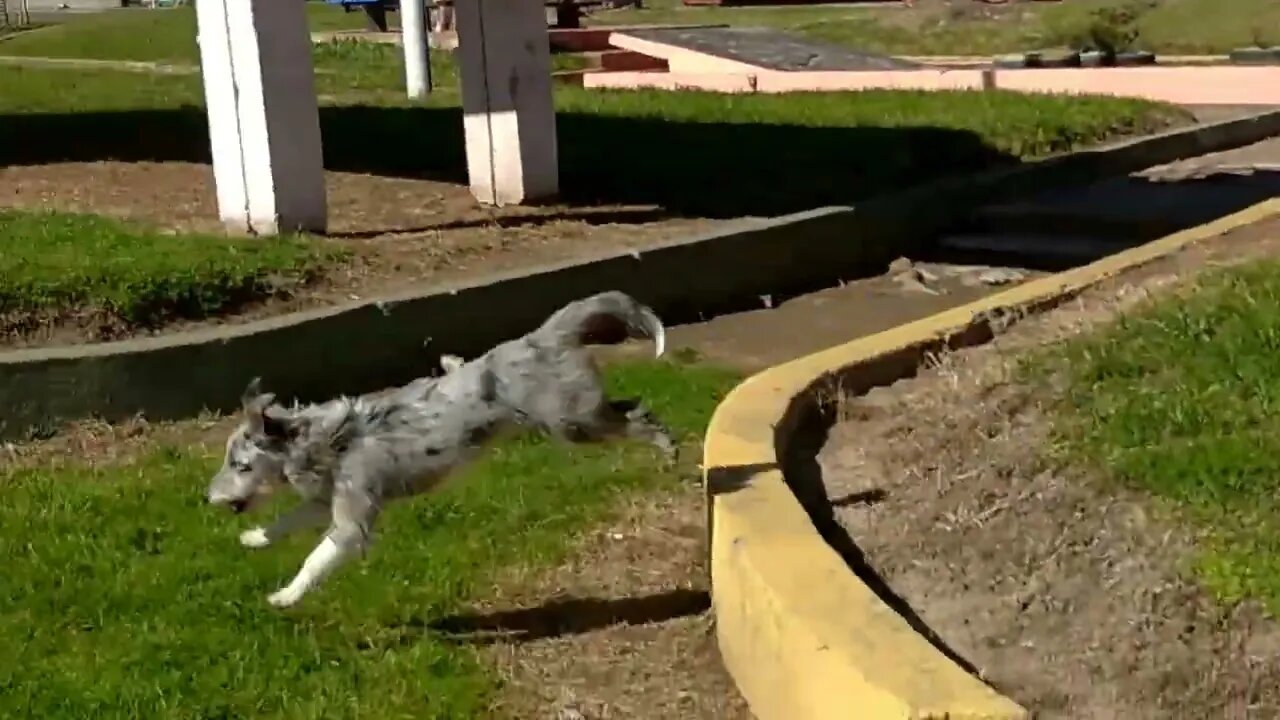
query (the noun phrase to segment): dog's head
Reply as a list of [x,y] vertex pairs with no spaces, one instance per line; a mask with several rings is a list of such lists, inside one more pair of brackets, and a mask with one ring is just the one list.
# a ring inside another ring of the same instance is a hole
[[259,379],[254,379],[246,389],[242,398],[243,419],[227,440],[223,465],[215,474],[208,488],[207,501],[215,505],[224,505],[237,513],[243,512],[285,480],[284,471],[288,444],[296,435],[295,421],[288,411],[274,404],[274,394],[261,392]]

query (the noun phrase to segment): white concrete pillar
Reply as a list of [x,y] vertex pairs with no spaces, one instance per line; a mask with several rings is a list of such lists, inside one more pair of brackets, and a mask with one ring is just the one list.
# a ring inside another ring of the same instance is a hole
[[455,7],[462,92],[468,168],[472,194],[481,202],[499,206],[549,198],[559,193],[555,119],[552,94],[549,40],[542,3],[525,0],[456,0]]
[[407,96],[412,99],[421,99],[431,91],[431,82],[425,4],[425,0],[400,0],[401,26]]
[[311,54],[311,45],[304,5],[300,0],[201,0],[196,3],[199,43],[219,213],[228,230],[266,235],[298,230],[321,232],[326,228],[326,204],[320,129]]

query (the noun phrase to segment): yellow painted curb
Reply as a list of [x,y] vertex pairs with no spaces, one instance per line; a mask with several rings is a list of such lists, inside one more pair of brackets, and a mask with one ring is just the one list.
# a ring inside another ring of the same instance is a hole
[[823,539],[784,479],[780,461],[816,391],[838,381],[845,391],[862,392],[913,372],[926,351],[988,327],[989,319],[1005,310],[1045,308],[1105,279],[1236,228],[1280,214],[1280,199],[1272,199],[1218,220],[1109,256],[1092,264],[1023,284],[979,301],[767,369],[738,385],[717,408],[707,430],[703,462],[710,514],[710,562],[713,603],[719,647],[726,666],[758,720],[825,720],[1008,719],[1029,717],[1026,710],[978,680],[941,653],[852,573],[842,559]]

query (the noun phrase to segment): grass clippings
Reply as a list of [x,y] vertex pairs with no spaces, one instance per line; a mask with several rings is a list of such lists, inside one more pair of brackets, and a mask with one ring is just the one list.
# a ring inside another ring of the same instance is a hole
[[[1007,166],[1124,137],[1163,130],[1192,119],[1186,111],[1169,105],[1120,98],[1055,96],[1006,92],[915,92],[889,91],[740,95],[703,92],[593,91],[560,86],[555,92],[562,201],[573,205],[646,205],[680,217],[721,218],[776,215],[857,200],[936,179]],[[0,75],[0,133],[24,140],[0,149],[0,163],[17,166],[108,159],[208,163],[208,141],[198,77],[148,76],[125,72],[14,68]],[[320,109],[326,167],[331,170],[464,183],[466,163],[461,112],[455,91],[418,105],[388,95],[327,102]],[[400,77],[363,70],[363,77]],[[358,80],[346,92],[359,91]]]

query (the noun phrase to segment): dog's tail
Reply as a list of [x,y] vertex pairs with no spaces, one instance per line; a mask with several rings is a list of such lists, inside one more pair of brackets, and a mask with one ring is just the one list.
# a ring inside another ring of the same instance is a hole
[[536,332],[541,335],[554,337],[556,342],[577,346],[597,344],[617,344],[629,338],[647,338],[655,341],[655,356],[661,356],[665,350],[665,328],[658,316],[649,308],[623,292],[611,290],[570,303],[552,315]]

